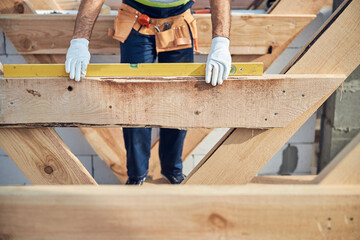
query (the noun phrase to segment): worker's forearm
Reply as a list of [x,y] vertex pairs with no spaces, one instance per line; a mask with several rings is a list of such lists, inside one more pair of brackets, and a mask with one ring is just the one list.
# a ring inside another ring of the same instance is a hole
[[102,6],[104,2],[104,0],[82,0],[79,8],[76,20],[75,27],[73,35],[73,39],[78,38],[85,38],[89,40],[96,20],[98,16]]
[[231,15],[230,12],[231,7],[230,6],[230,0],[210,0],[211,10],[212,25],[213,27],[212,36],[213,38],[218,37],[223,37],[230,38]]

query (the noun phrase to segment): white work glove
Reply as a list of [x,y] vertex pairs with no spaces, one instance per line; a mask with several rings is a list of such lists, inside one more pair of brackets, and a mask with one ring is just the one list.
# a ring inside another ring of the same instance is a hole
[[67,73],[70,73],[69,77],[71,78],[69,79],[74,79],[75,77],[75,81],[80,81],[80,77],[85,77],[87,69],[90,59],[90,53],[88,49],[89,42],[87,39],[83,38],[79,38],[71,40],[69,49],[68,50],[66,56],[65,69]]
[[229,38],[223,37],[216,37],[212,39],[211,51],[208,56],[206,67],[206,74],[205,79],[206,83],[211,83],[213,86],[220,85],[228,78],[231,68],[231,56],[229,48],[230,42]]

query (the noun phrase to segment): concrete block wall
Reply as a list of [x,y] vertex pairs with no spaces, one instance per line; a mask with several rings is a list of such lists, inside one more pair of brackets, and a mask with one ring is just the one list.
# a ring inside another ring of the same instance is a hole
[[[287,170],[289,174],[310,174],[311,170],[312,150],[314,140],[315,118],[315,114],[269,162],[260,172],[261,175],[275,175],[280,172],[284,174]],[[118,184],[120,183],[101,159],[97,155],[77,128],[56,128],[56,130],[65,142],[93,176],[98,183],[103,184]],[[274,63],[265,73],[279,73],[283,68],[301,49],[330,15],[331,9],[323,9],[318,15],[316,19],[303,31]],[[18,185],[31,184],[28,180],[10,159],[2,149],[0,149],[0,185]],[[228,129],[215,129],[184,162],[184,173],[188,174],[222,136]],[[26,62],[22,56],[18,54],[16,49],[0,30],[0,61],[4,64],[16,63],[21,64]],[[93,55],[91,59],[91,63],[116,63],[120,62],[120,55]],[[195,62],[206,62],[207,56],[199,55],[195,55]],[[154,128],[153,135],[155,139],[158,130]]]
[[322,169],[346,146],[360,131],[360,64],[355,70],[345,81],[342,87],[339,88],[329,99],[326,103],[324,108],[324,112],[322,120],[321,145],[320,166],[318,166]]

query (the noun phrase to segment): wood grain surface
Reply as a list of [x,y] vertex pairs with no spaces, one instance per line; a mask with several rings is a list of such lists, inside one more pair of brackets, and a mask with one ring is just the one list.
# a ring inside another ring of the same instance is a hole
[[296,239],[336,239],[357,240],[360,236],[359,220],[360,216],[360,186],[280,185],[265,185],[257,184],[249,186],[220,186],[216,187],[206,186],[145,186],[141,187],[117,186],[50,186],[0,187],[0,236],[4,239],[127,239],[137,240],[168,239],[174,240],[187,239],[250,239],[254,240],[273,239],[283,240]]
[[203,78],[187,77],[165,78],[167,77],[147,78],[86,78],[79,82],[71,81],[66,78],[7,78],[0,81],[0,95],[3,100],[1,104],[0,123],[1,127],[31,126],[151,126],[177,128],[222,127],[268,128],[285,126],[334,89],[345,79],[344,75],[264,75],[262,76],[242,76],[229,78],[222,86],[214,87],[204,82]]
[[[304,113],[284,128],[278,128],[267,130],[253,130],[240,128],[229,130],[228,136],[220,141],[203,159],[188,176],[184,183],[191,184],[245,184],[249,182],[275,154],[321,105],[330,95],[334,90],[313,105]],[[313,40],[309,42],[294,60],[285,68],[284,73],[293,74],[310,73],[315,74],[324,73],[345,74],[348,76],[358,65],[360,61],[360,13],[360,0],[349,0],[344,2],[332,16],[315,35]]]
[[6,129],[0,129],[0,146],[33,184],[51,184],[96,184],[96,182],[82,164],[58,135],[53,128],[17,128],[13,129],[10,128]]
[[[65,54],[72,36],[76,15],[0,15],[0,26],[20,54]],[[232,15],[232,28],[237,30],[231,34],[231,49],[233,54],[240,53],[245,54],[261,54],[271,46],[276,47],[281,45],[299,33],[304,29],[311,20],[315,18],[315,15],[282,15],[282,16],[262,14],[263,15]],[[93,54],[119,54],[119,42],[114,40],[107,35],[108,29],[113,27],[114,16],[108,16],[104,15],[99,17],[95,25],[90,44],[90,52]],[[200,52],[205,53],[209,52],[211,44],[211,20],[209,14],[194,15],[197,20],[199,35],[199,44]],[[259,47],[263,49],[259,53]],[[242,51],[246,48],[246,52]]]

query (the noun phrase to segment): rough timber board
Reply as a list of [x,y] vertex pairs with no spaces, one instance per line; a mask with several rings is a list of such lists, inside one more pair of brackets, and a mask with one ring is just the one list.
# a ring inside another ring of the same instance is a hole
[[332,0],[280,0],[275,2],[271,8],[266,12],[269,14],[279,14],[277,15],[284,14],[317,14],[323,7],[332,5]]
[[[73,31],[76,16],[72,15],[4,15],[0,15],[0,27],[13,44],[20,54],[65,54],[70,42]],[[231,35],[231,47],[235,49],[238,47],[252,47],[256,54],[260,50],[256,47],[266,47],[266,48],[279,46],[286,42],[305,28],[310,21],[315,18],[315,15],[296,15],[298,16],[284,15],[280,16],[262,14],[264,15],[234,15],[232,19],[232,25],[233,29],[238,29]],[[114,16],[99,16],[95,25],[90,45],[90,52],[93,54],[119,54],[119,42],[107,36],[108,28],[113,28],[113,22]],[[199,47],[203,53],[208,53],[211,45],[211,24],[210,15],[206,14],[195,15],[198,22]]]
[[108,165],[111,170],[121,183],[125,183],[128,177],[127,175],[126,160],[126,150],[124,144],[122,130],[121,128],[87,128],[83,127],[79,129],[83,134],[86,139],[92,147],[102,160]]
[[332,185],[341,184],[360,184],[360,176],[359,172],[360,166],[360,134],[358,134],[330,163],[329,163],[314,180],[313,183],[318,184],[334,184]]
[[[249,182],[267,162],[305,122],[330,95],[323,98],[310,109],[286,127],[282,128],[249,132],[249,129],[235,129],[229,130],[229,134],[215,147],[211,150],[189,175],[184,183],[193,184],[245,184]],[[348,75],[357,67],[360,61],[360,14],[360,0],[350,1],[344,2],[323,26],[308,45],[304,47],[299,56],[288,66],[284,72],[295,73],[334,73],[338,74],[342,73]],[[226,159],[227,163],[225,165],[223,159]],[[239,147],[241,143],[242,148]]]
[[[205,76],[206,64],[200,63],[144,63],[140,64],[88,64],[86,77],[101,77],[140,76],[146,77],[149,76]],[[67,77],[70,75],[65,72],[65,64],[4,64],[4,78],[17,77]],[[230,76],[261,76],[263,73],[263,63],[233,63],[232,68],[233,72],[230,73]]]
[[337,88],[344,79],[344,75],[265,75],[261,76],[245,76],[229,78],[222,86],[214,87],[205,83],[203,78],[187,77],[167,78],[163,77],[151,78],[86,78],[79,82],[71,81],[66,78],[8,78],[0,80],[0,95],[3,100],[1,104],[0,123],[1,127],[28,126],[152,126],[180,128],[213,127],[235,127],[262,128],[283,127],[296,118],[325,95]]
[[77,158],[57,134],[53,128],[39,128],[25,129],[19,128],[13,129],[10,128],[6,129],[0,129],[0,146],[15,163],[29,180],[34,184],[96,184],[96,182]]
[[145,239],[177,239],[250,239],[254,240],[273,239],[330,239],[357,240],[360,236],[359,220],[360,216],[360,186],[277,185],[252,185],[250,186],[220,186],[215,188],[210,186],[144,186],[140,188],[125,186],[52,186],[0,187],[0,237],[7,239]]

